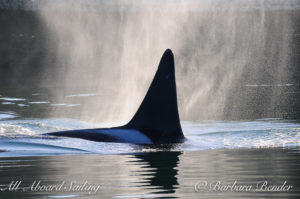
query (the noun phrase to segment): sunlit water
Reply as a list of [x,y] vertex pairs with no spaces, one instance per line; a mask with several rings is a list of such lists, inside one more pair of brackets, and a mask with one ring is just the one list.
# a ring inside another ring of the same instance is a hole
[[[72,138],[56,138],[41,135],[42,133],[73,129],[95,128],[103,126],[107,126],[107,124],[93,124],[71,119],[31,119],[11,120],[2,120],[0,123],[0,149],[4,151],[0,156],[16,156],[66,154],[88,153],[95,154],[112,154],[131,153],[155,151],[194,151],[212,149],[220,149],[227,148],[231,149],[246,148],[255,148],[262,147],[266,148],[273,147],[299,147],[300,143],[300,124],[294,123],[287,121],[266,120],[256,121],[206,121],[194,123],[190,122],[182,122],[183,131],[187,139],[185,143],[176,145],[150,147],[131,144],[115,143],[108,143],[96,142]],[[9,118],[14,117],[9,113],[4,113]]]
[[[68,114],[76,113],[76,109],[80,108],[82,98],[97,99],[98,93],[68,93],[63,100],[53,102],[52,98],[42,92],[32,92],[20,95],[16,95],[2,91],[0,98],[1,109],[0,116],[0,196],[6,198],[177,198],[216,198],[222,196],[226,198],[296,198],[300,196],[300,155],[299,151],[300,139],[300,124],[295,121],[287,121],[274,118],[270,118],[247,121],[203,121],[195,122],[183,121],[182,126],[187,140],[184,144],[152,146],[114,143],[103,143],[71,138],[57,138],[42,136],[43,133],[69,129],[92,128],[119,125],[112,123],[91,123],[69,117]],[[266,181],[268,185],[284,185],[293,187],[286,191],[266,190],[261,187]],[[243,185],[251,186],[251,189],[239,191],[223,188],[227,185]],[[54,190],[42,190],[37,188],[45,185],[62,185]],[[49,117],[46,113],[54,109],[61,110],[59,117]],[[15,190],[10,190],[13,182],[22,182]]]

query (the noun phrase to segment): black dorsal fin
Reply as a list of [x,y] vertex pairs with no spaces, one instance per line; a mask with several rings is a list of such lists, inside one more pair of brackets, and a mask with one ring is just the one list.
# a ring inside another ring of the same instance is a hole
[[180,122],[178,110],[175,78],[174,57],[172,52],[169,48],[164,53],[159,64],[157,71],[145,97],[142,102],[138,110],[135,114],[131,121],[126,125],[124,127],[132,129],[136,129],[142,132],[150,138],[151,138],[154,143],[167,143],[182,142],[184,138],[181,127]]

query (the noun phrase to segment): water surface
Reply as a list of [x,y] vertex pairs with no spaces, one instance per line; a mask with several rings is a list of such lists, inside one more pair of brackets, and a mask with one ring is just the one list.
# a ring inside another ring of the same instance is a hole
[[[92,128],[118,125],[111,123],[91,123],[69,116],[80,111],[76,110],[81,107],[82,98],[89,98],[93,100],[100,96],[96,93],[76,93],[68,94],[60,101],[54,101],[41,90],[18,95],[2,92],[1,102],[11,102],[11,104],[5,103],[0,105],[0,197],[7,198],[216,198],[220,197],[229,198],[300,198],[300,157],[299,153],[300,137],[300,125],[297,121],[283,120],[275,118],[268,118],[244,121],[200,121],[196,122],[182,121],[182,127],[187,140],[184,144],[149,146],[114,143],[103,143],[71,138],[58,138],[42,136],[43,133],[69,129]],[[54,108],[59,110],[54,118],[46,114]]]

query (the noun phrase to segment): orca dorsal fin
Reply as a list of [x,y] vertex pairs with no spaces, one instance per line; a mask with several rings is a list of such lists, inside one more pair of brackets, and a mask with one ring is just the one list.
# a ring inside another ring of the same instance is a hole
[[146,135],[155,143],[168,143],[181,142],[184,138],[181,127],[180,122],[178,110],[177,99],[175,76],[174,56],[171,50],[167,49],[164,53],[159,64],[157,71],[145,97],[142,102],[139,108],[130,122],[126,125],[124,127],[131,129],[137,129],[142,132]]

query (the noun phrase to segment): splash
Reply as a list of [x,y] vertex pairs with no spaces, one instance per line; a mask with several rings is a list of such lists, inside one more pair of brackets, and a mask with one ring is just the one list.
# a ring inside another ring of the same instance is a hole
[[9,137],[13,138],[13,137],[25,135],[28,136],[37,135],[34,132],[28,129],[17,125],[7,124],[0,124],[0,136],[3,137]]

